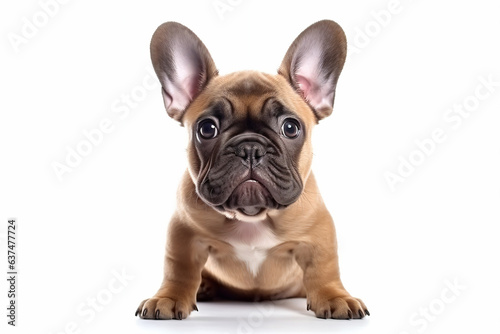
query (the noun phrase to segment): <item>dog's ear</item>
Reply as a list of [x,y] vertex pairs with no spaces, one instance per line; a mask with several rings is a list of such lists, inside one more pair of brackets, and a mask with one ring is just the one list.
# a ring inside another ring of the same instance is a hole
[[162,91],[165,107],[169,116],[180,122],[186,109],[212,78],[218,74],[214,63],[207,49],[200,39],[190,30],[186,27],[176,22],[166,22],[158,27],[152,38],[150,48],[152,62],[156,73],[162,85]]
[[328,20],[324,20],[313,24],[301,33],[290,46],[285,56],[279,69],[279,74],[283,75],[313,109],[318,120],[328,116],[332,113],[333,106],[337,81],[342,70],[346,56],[346,38],[342,29],[337,23]]

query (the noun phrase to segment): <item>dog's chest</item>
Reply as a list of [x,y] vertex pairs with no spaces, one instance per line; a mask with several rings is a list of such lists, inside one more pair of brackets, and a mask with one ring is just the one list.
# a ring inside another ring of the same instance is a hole
[[262,264],[267,257],[269,249],[273,248],[280,243],[274,234],[264,223],[260,222],[255,223],[237,222],[233,229],[232,228],[226,240],[229,243],[233,246],[236,257],[241,261],[245,263],[250,273],[254,276],[256,276]]

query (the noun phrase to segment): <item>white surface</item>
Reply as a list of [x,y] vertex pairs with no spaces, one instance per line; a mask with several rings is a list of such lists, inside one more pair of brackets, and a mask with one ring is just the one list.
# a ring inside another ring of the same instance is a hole
[[[7,217],[17,217],[20,226],[18,252],[19,272],[18,327],[11,328],[2,314],[1,333],[70,333],[72,325],[81,333],[213,332],[224,333],[303,332],[424,333],[499,333],[497,302],[499,298],[498,241],[500,182],[500,86],[484,88],[481,77],[500,81],[499,7],[496,1],[402,1],[395,11],[389,1],[232,1],[235,7],[220,18],[210,1],[69,1],[15,53],[7,34],[20,33],[24,17],[32,19],[42,9],[37,1],[2,2],[0,10],[1,33],[0,166],[0,253],[5,254],[5,228]],[[250,68],[274,73],[292,40],[311,23],[324,18],[335,19],[346,31],[351,53],[339,81],[333,114],[315,128],[315,171],[326,203],[336,221],[342,277],[349,292],[365,301],[373,316],[361,321],[321,321],[305,310],[305,300],[280,301],[273,304],[272,315],[259,310],[259,305],[237,303],[199,304],[200,311],[185,321],[158,322],[138,320],[133,315],[140,300],[151,296],[160,285],[166,226],[175,206],[175,188],[185,165],[185,130],[167,117],[156,78],[152,78],[148,47],[153,30],[162,22],[175,19],[191,28],[206,44],[222,74]],[[98,128],[109,131],[75,169],[59,180],[51,167],[54,162],[64,162],[68,151],[86,140],[83,132]],[[399,158],[418,157],[416,142],[433,137],[440,142],[425,160],[392,192],[383,174],[398,169]],[[466,118],[460,117],[451,108],[490,92]],[[373,13],[390,7],[393,13],[380,29]],[[6,305],[6,279],[0,282],[1,305]],[[372,37],[362,39],[360,31],[372,28]],[[126,96],[135,93],[137,99],[126,103]],[[465,289],[448,288],[455,281]],[[129,278],[116,279],[122,269]],[[254,321],[250,328],[243,328],[245,322]],[[427,320],[422,314],[430,308]]]

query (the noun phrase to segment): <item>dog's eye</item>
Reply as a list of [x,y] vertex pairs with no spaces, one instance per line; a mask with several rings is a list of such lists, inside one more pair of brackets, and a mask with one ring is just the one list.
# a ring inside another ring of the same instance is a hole
[[206,139],[210,139],[215,138],[218,134],[218,130],[217,126],[213,120],[209,119],[206,120],[200,123],[198,130],[198,132],[201,138]]
[[287,137],[285,138],[293,139],[298,137],[300,133],[300,126],[298,122],[296,120],[292,119],[286,119],[283,123],[281,131],[282,131],[283,136]]

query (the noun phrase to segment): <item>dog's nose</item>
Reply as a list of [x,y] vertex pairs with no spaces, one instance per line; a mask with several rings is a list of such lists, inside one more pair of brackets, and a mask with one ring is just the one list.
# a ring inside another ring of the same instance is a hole
[[235,155],[243,159],[244,164],[250,167],[250,166],[254,167],[259,164],[262,160],[262,158],[266,155],[266,151],[264,147],[260,143],[254,142],[244,142],[239,145],[235,151]]

